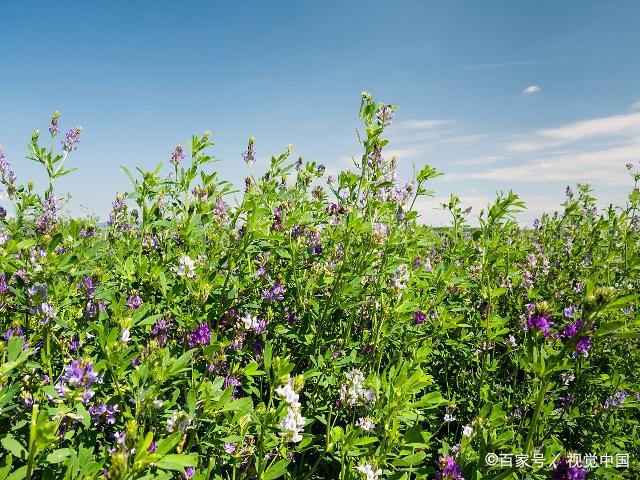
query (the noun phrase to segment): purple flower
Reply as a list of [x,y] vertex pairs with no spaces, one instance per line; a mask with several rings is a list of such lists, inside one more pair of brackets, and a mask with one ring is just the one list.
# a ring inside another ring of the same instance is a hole
[[52,138],[56,136],[59,132],[58,122],[60,115],[60,111],[55,111],[52,116],[50,125],[48,129]]
[[230,455],[235,453],[236,449],[236,445],[231,443],[225,443],[223,447],[225,453],[230,454]]
[[14,329],[15,328],[9,328],[3,335],[4,340],[7,341],[12,337],[18,337],[24,340],[26,340],[23,330],[21,326],[19,326]]
[[172,323],[171,319],[161,318],[154,325],[152,329],[151,336],[152,339],[155,339],[159,347],[162,347],[166,345],[168,341],[168,334],[171,327]]
[[134,310],[138,308],[143,304],[142,299],[136,294],[132,294],[134,295],[130,295],[126,302],[126,306],[131,310]]
[[183,146],[179,144],[175,148],[171,153],[171,157],[170,162],[176,166],[182,162],[185,158],[185,154],[184,151]]
[[195,468],[193,467],[186,467],[185,470],[184,474],[183,472],[183,477],[185,480],[189,480],[193,478],[195,474]]
[[290,324],[297,324],[298,322],[298,317],[296,312],[294,311],[288,311],[288,309],[285,309],[285,320]]
[[120,432],[115,432],[113,436],[117,444],[121,445],[125,445],[126,441],[126,435],[125,431],[118,431]]
[[380,145],[376,145],[372,153],[368,155],[369,161],[368,165],[372,168],[381,168],[383,159],[382,151],[382,147]]
[[464,480],[464,477],[462,475],[461,469],[455,461],[454,457],[450,456],[444,456],[440,458],[440,466],[441,470],[435,474],[437,480]]
[[76,127],[68,131],[65,138],[61,141],[63,149],[67,154],[76,149],[79,142],[79,138],[82,128],[80,127]]
[[388,105],[386,106],[382,106],[377,110],[376,117],[378,121],[381,125],[386,126],[390,125],[393,120],[394,116],[393,109]]
[[85,318],[90,319],[95,319],[98,315],[99,312],[103,312],[106,310],[106,306],[103,301],[99,301],[89,300],[84,310]]
[[555,480],[585,480],[587,475],[587,469],[581,466],[571,466],[564,454],[560,459],[551,473],[551,478]]
[[54,387],[60,398],[65,398],[74,393],[82,392],[81,396],[83,403],[87,403],[92,398],[94,394],[91,390],[91,385],[102,380],[95,371],[91,362],[84,362],[79,359],[75,359],[68,365],[66,365],[64,371],[55,387]]
[[41,319],[40,322],[42,324],[48,324],[50,320],[55,317],[55,311],[53,306],[48,302],[43,302],[36,307],[36,312]]
[[115,416],[118,411],[118,405],[111,405],[101,404],[96,406],[90,406],[88,409],[94,423],[98,426],[105,424],[113,425],[115,422]]
[[285,286],[277,279],[270,288],[263,290],[262,295],[262,299],[273,303],[277,301],[281,301],[284,297],[284,294],[286,290]]
[[80,345],[80,340],[78,335],[74,335],[69,345],[69,350],[73,352],[77,351],[79,349]]
[[211,333],[209,325],[206,323],[202,323],[197,327],[189,334],[187,339],[189,348],[194,348],[200,345],[204,346],[209,345],[211,338]]
[[79,234],[81,238],[86,238],[93,237],[95,234],[96,230],[94,226],[87,226],[81,230]]
[[562,331],[558,334],[558,338],[566,339],[570,339],[575,337],[580,329],[582,325],[582,321],[583,320],[579,319],[574,322],[567,324]]
[[219,198],[216,202],[215,204],[215,208],[214,209],[216,217],[220,223],[226,219],[228,212],[228,205],[221,199],[223,198]]
[[148,448],[148,452],[150,453],[154,453],[156,451],[157,447],[155,441],[152,441],[149,446]]
[[572,318],[577,312],[578,314],[578,308],[575,306],[570,306],[565,308],[564,308],[563,312],[566,318]]
[[322,245],[318,243],[312,246],[310,251],[311,253],[311,255],[316,256],[320,255],[323,253],[323,249]]
[[244,161],[248,164],[255,162],[255,155],[254,144],[255,140],[254,137],[250,137],[247,149],[242,155]]
[[25,284],[28,284],[29,280],[29,277],[27,272],[26,269],[22,268],[15,271],[13,277],[20,280],[21,281]]
[[0,174],[2,181],[8,188],[9,193],[15,192],[15,185],[16,177],[15,173],[11,170],[9,162],[6,160],[3,148],[0,144]]
[[89,298],[93,297],[95,290],[92,277],[88,276],[85,276],[77,285],[77,289],[81,291],[84,290],[86,294]]
[[581,356],[586,358],[590,349],[592,345],[591,341],[591,337],[587,336],[583,336],[578,339],[576,343],[576,348],[574,352],[574,356]]
[[537,330],[541,332],[544,337],[548,337],[550,334],[550,327],[554,325],[554,324],[547,315],[528,316],[524,327],[528,330]]
[[625,392],[621,390],[617,390],[615,394],[609,397],[605,402],[603,408],[606,410],[618,408],[623,404],[627,396]]
[[238,388],[241,384],[241,382],[231,375],[228,376],[224,378],[224,388],[228,388],[232,387],[233,388],[231,398],[235,399]]
[[42,213],[36,220],[35,225],[36,231],[42,234],[49,234],[53,230],[57,213],[59,209],[59,205],[58,198],[52,193],[42,204]]
[[414,320],[414,325],[420,325],[425,323],[426,321],[426,317],[425,313],[421,311],[416,311],[413,316]]

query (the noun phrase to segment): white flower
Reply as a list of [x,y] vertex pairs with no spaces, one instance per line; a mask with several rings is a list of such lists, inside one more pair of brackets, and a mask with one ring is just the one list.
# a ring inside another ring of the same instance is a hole
[[409,272],[408,267],[404,264],[400,264],[397,268],[395,273],[392,279],[393,286],[396,290],[401,291],[406,289],[409,278]]
[[185,276],[190,279],[196,278],[195,269],[196,262],[187,255],[179,256],[178,262],[178,266],[173,269],[175,273],[179,276]]
[[365,431],[372,431],[374,430],[376,426],[374,422],[370,419],[366,417],[362,417],[357,420],[356,425],[360,428]]
[[288,384],[282,386],[275,389],[275,392],[290,406],[294,408],[299,408],[300,406],[299,399],[299,395],[293,390],[291,383],[291,379]]
[[122,331],[121,337],[121,341],[126,344],[127,344],[130,339],[130,330],[128,329],[126,329]]
[[517,346],[517,342],[514,336],[512,335],[510,335],[507,341],[507,343],[513,347],[515,347]]
[[569,385],[575,378],[575,375],[569,372],[564,372],[560,374],[561,379],[565,385]]
[[166,430],[169,432],[173,432],[178,418],[177,413],[173,413],[175,414],[170,418],[167,421],[167,425]]
[[248,313],[247,313],[240,319],[245,330],[255,330],[259,328],[258,318]]
[[471,437],[473,434],[473,427],[469,424],[468,424],[463,427],[463,436],[467,437]]
[[286,415],[280,425],[281,430],[280,434],[286,441],[296,443],[300,442],[303,438],[301,434],[304,428],[305,419],[298,410],[291,407],[288,407]]
[[375,401],[375,395],[371,390],[365,389],[363,385],[364,381],[364,374],[359,370],[354,368],[345,375],[347,381],[340,387],[340,402],[354,406],[362,402],[367,403],[371,403]]
[[366,480],[377,480],[382,473],[381,469],[374,470],[371,464],[364,464],[356,467],[357,471],[364,476]]

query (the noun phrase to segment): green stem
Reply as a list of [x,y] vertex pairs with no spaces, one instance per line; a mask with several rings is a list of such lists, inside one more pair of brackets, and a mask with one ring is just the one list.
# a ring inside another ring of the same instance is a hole
[[36,450],[36,442],[35,442],[37,431],[37,421],[39,408],[37,403],[34,403],[32,409],[31,423],[30,427],[29,448],[27,464],[27,470],[25,478],[27,480],[31,480],[33,472],[34,466],[34,462]]
[[543,379],[538,395],[536,406],[530,423],[529,428],[523,451],[523,454],[528,454],[536,431],[537,431],[538,422],[541,408],[546,392],[548,384],[548,379]]

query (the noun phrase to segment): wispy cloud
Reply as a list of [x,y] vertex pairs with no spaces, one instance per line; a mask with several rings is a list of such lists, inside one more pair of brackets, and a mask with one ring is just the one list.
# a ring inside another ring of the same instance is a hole
[[[448,196],[438,196],[436,197],[420,197],[416,202],[415,207],[420,216],[421,221],[433,225],[439,225],[443,226],[450,225],[451,219],[450,213],[442,208],[442,203],[446,204],[450,201]],[[523,218],[538,216],[545,212],[552,212],[560,209],[560,201],[557,202],[547,196],[535,195],[525,195],[518,195],[522,201],[524,201],[527,208],[519,217]],[[478,214],[496,201],[496,196],[475,194],[473,195],[463,195],[459,196],[462,208],[471,207],[471,211],[467,219],[471,225],[478,225]]]
[[469,134],[467,135],[457,135],[449,137],[444,138],[440,140],[440,143],[457,144],[464,144],[477,142],[484,139],[489,138],[489,135],[485,134]]
[[636,110],[640,110],[640,100],[638,100],[630,105],[629,110],[633,111]]
[[393,132],[399,131],[416,130],[423,130],[432,129],[455,123],[453,120],[447,119],[424,119],[422,120],[410,120],[400,121],[393,123],[389,130]]
[[620,135],[640,132],[640,112],[638,113],[624,114],[598,118],[572,123],[556,128],[539,130],[538,134],[544,137],[559,140],[565,142],[575,141],[598,136],[613,135]]
[[460,180],[488,180],[510,182],[585,182],[589,181],[613,185],[623,185],[629,183],[629,176],[624,164],[640,157],[640,142],[637,143],[589,151],[567,153],[555,155],[544,155],[534,159],[518,165],[508,166],[473,172],[458,172],[445,176],[443,180],[453,181]]
[[528,95],[532,95],[540,92],[541,90],[541,88],[539,86],[535,85],[530,85],[532,86],[528,86],[523,92],[523,94]]
[[396,122],[388,129],[388,139],[390,143],[384,154],[390,158],[395,156],[400,159],[411,159],[416,158],[432,145],[452,134],[451,128],[456,122],[449,119],[415,119]]
[[[505,143],[495,145],[496,151],[494,155],[489,154],[476,158],[462,160],[453,164],[464,167],[445,176],[444,181],[486,180],[508,184],[515,182],[537,183],[544,182],[591,182],[604,185],[629,185],[629,176],[624,163],[637,161],[640,156],[640,111],[581,120],[550,128],[543,128],[528,134],[522,134],[511,138]],[[499,161],[502,165],[496,166]]]
[[532,65],[540,63],[538,60],[526,60],[522,61],[504,62],[492,63],[488,63],[469,65],[464,68],[477,70],[480,69],[491,69],[508,67],[512,67]]
[[507,144],[506,149],[511,152],[524,153],[544,150],[573,142],[604,137],[636,136],[640,134],[640,112],[636,113],[623,114],[580,121],[567,124],[559,127],[539,130],[533,134]]
[[489,165],[497,163],[511,158],[511,156],[501,155],[485,155],[472,158],[458,160],[454,162],[455,165],[466,166],[476,166]]

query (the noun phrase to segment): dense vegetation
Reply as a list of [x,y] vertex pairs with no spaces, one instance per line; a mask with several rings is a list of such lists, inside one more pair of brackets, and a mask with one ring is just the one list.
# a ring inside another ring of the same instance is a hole
[[[587,185],[568,190],[562,212],[543,216],[530,231],[519,229],[513,215],[525,207],[515,194],[501,195],[479,215],[479,228],[471,228],[456,196],[444,207],[451,213],[452,227],[436,230],[419,223],[412,205],[437,172],[427,166],[405,185],[398,182],[394,159],[385,159],[383,134],[396,108],[375,102],[364,92],[361,107],[363,153],[354,170],[327,177],[321,164],[288,161],[291,149],[273,159],[264,175],[248,177],[242,193],[213,173],[210,134],[192,137],[189,153],[179,145],[170,155],[170,174],[161,170],[129,172],[133,191],[117,196],[107,224],[61,215],[61,198],[53,192],[56,178],[71,172],[63,165],[80,140],[80,127],[64,135],[60,152],[41,146],[38,132],[32,136],[28,157],[44,166],[50,180],[43,193],[18,182],[4,153],[0,153],[0,173],[13,211],[1,211],[0,256],[0,479],[179,478],[192,479],[319,479],[640,478],[639,379],[637,291],[640,277],[638,173],[629,165],[633,188],[626,206],[598,211]],[[253,137],[243,155],[248,164],[256,159]],[[59,136],[57,112],[48,130],[52,138]]]

